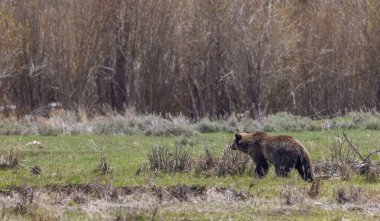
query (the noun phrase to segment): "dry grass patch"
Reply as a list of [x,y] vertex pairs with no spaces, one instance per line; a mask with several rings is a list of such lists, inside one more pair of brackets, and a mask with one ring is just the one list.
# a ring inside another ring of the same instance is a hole
[[153,147],[151,154],[149,154],[150,170],[153,171],[177,172],[185,172],[190,171],[190,160],[188,151],[185,151],[183,146],[181,145],[177,145],[174,153],[170,152],[167,148],[160,146]]
[[217,169],[217,173],[216,171],[217,176],[222,176],[238,174],[242,174],[246,171],[250,157],[246,154],[242,153],[238,151],[234,151],[229,148],[225,148],[224,153],[221,159],[217,165],[216,167]]
[[[246,172],[250,159],[248,155],[241,153],[237,151],[233,151],[228,148],[224,150],[223,156],[219,157],[215,157],[211,150],[206,147],[204,157],[200,159],[191,159],[188,152],[183,145],[178,145],[178,142],[174,153],[161,146],[152,147],[152,151],[149,155],[150,171],[179,172],[188,172],[195,171],[196,174],[208,177],[209,176],[217,176],[222,177],[230,175],[242,174]],[[143,174],[145,166],[140,166],[136,173],[137,174]]]
[[34,188],[26,186],[5,192],[0,192],[0,206],[3,206],[3,214],[8,217],[14,214],[30,217],[41,217],[35,220],[60,219],[65,219],[68,212],[75,210],[79,214],[85,214],[79,219],[101,219],[112,220],[149,219],[153,217],[160,219],[178,219],[184,216],[190,216],[195,211],[199,220],[204,215],[212,215],[221,218],[227,215],[250,214],[259,217],[273,216],[278,217],[287,216],[292,217],[301,215],[310,216],[316,211],[324,208],[335,214],[335,209],[342,212],[346,210],[364,212],[371,211],[375,214],[380,214],[376,206],[379,201],[369,202],[370,193],[359,187],[348,187],[337,188],[333,196],[339,204],[330,203],[329,199],[321,198],[314,200],[307,197],[307,188],[290,183],[280,190],[280,197],[266,198],[255,197],[248,192],[229,187],[209,187],[202,185],[176,185],[163,187],[151,186],[133,186],[115,187],[110,184],[104,185],[96,181],[84,185],[74,186],[70,185],[64,186],[54,186],[42,188]]
[[0,169],[13,169],[19,166],[22,155],[21,149],[17,146],[12,146],[14,147],[7,148],[2,151],[2,154],[0,160]]

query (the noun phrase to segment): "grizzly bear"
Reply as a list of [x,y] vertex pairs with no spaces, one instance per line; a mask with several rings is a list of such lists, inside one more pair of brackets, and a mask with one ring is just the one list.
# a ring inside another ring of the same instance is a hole
[[274,164],[276,175],[282,177],[288,177],[292,168],[296,168],[301,177],[306,181],[311,182],[313,181],[313,171],[310,158],[307,151],[301,142],[290,136],[283,135],[277,136],[271,136],[264,132],[259,131],[254,133],[236,133],[234,141],[229,147],[233,150],[238,150],[249,155],[250,155],[256,166],[254,174],[257,178],[261,179],[265,177],[271,164]]

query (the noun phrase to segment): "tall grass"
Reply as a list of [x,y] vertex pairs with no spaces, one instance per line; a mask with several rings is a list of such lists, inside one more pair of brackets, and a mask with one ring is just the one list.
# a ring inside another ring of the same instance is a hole
[[156,171],[179,172],[185,172],[190,170],[190,160],[188,151],[184,150],[182,145],[178,145],[177,144],[176,149],[174,154],[164,147],[158,146],[153,148],[151,154],[149,154],[150,170],[152,171]]
[[51,136],[63,134],[68,135],[81,135],[85,134],[98,135],[126,135],[137,134],[149,136],[193,136],[199,133],[220,132],[251,131],[263,130],[266,131],[317,131],[341,128],[348,129],[360,128],[374,130],[380,130],[380,113],[376,112],[350,112],[344,116],[340,116],[328,119],[313,119],[306,117],[297,116],[284,112],[266,116],[258,120],[246,117],[237,118],[233,115],[227,118],[215,119],[203,118],[195,122],[183,116],[171,116],[165,117],[153,114],[145,115],[138,114],[131,110],[124,113],[125,114],[110,113],[106,115],[98,115],[88,116],[82,112],[78,112],[61,110],[56,110],[51,112],[48,116],[39,116],[27,115],[21,118],[11,117],[1,117],[0,126],[0,135],[38,135]]
[[1,155],[0,158],[0,169],[16,168],[19,164],[20,161],[22,157],[21,149],[16,146],[12,146],[14,147],[7,148],[3,150]]

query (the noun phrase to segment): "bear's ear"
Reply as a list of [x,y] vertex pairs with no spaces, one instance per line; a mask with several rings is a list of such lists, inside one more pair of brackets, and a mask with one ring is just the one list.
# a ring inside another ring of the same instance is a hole
[[253,143],[259,143],[263,141],[267,135],[265,132],[257,131],[259,132],[254,132],[256,133],[252,134],[252,139]]
[[243,137],[238,133],[235,133],[235,140],[238,141]]

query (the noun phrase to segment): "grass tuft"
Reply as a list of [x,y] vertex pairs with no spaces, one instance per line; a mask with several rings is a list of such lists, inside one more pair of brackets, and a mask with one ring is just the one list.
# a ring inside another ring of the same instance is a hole
[[193,160],[194,164],[194,167],[196,174],[205,175],[210,175],[212,174],[208,173],[211,169],[215,168],[219,160],[216,158],[215,157],[213,152],[206,146],[205,149],[205,155],[204,159],[198,160]]
[[364,195],[363,190],[361,187],[357,187],[351,186],[347,189],[346,187],[341,186],[333,191],[334,196],[337,202],[341,204],[349,203],[358,201],[363,199]]
[[292,185],[289,184],[284,187],[281,192],[281,197],[283,198],[285,205],[289,205],[300,204],[304,202],[306,197],[305,196],[305,195],[302,191],[301,193],[298,187],[296,186],[292,184]]
[[181,145],[176,145],[176,148],[174,153],[172,153],[167,149],[165,147],[159,146],[152,148],[152,151],[150,155],[149,153],[150,170],[153,171],[177,172],[186,172],[190,171],[190,159],[188,151],[185,151],[183,146]]
[[161,171],[159,170],[167,171],[171,171],[173,167],[173,162],[171,156],[171,154],[166,148],[159,146],[152,148],[152,152],[149,156],[150,168],[151,171]]
[[218,163],[216,167],[216,175],[222,177],[228,175],[242,174],[246,171],[247,167],[250,157],[246,154],[242,153],[239,151],[234,151],[229,148],[225,148],[224,153],[221,159]]
[[20,149],[15,146],[12,147],[4,150],[0,159],[0,169],[11,169],[15,168],[19,165],[21,157],[21,153]]
[[99,146],[99,145],[92,141],[90,141],[92,144],[95,151],[99,152],[99,161],[98,165],[95,169],[94,171],[97,172],[101,172],[102,175],[106,175],[110,173],[112,171],[108,162],[105,156],[105,152],[103,147]]
[[37,166],[33,166],[32,168],[31,166],[31,173],[34,175],[40,175],[42,173],[42,169],[41,168]]

